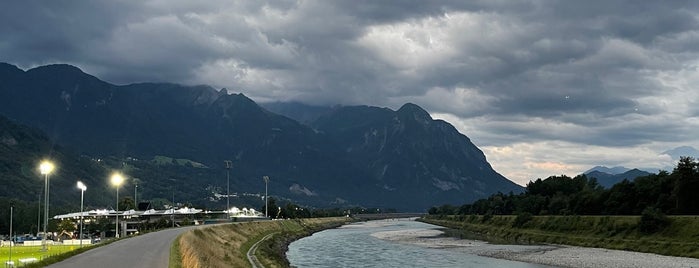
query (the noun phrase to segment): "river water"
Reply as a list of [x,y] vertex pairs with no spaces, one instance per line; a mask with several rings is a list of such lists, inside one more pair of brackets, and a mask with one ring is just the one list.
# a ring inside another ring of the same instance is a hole
[[441,227],[411,220],[403,219],[363,222],[346,225],[336,229],[332,229],[319,232],[291,243],[287,253],[287,257],[293,267],[305,268],[324,267],[548,267],[539,265],[480,256],[476,255],[480,248],[491,251],[506,247],[526,247],[524,246],[492,245],[481,242],[442,237]]

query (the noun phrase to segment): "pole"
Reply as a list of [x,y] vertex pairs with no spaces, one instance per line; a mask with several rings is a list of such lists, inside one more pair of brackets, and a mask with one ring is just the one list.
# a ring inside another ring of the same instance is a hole
[[[14,240],[12,235],[13,231],[12,229],[13,225],[13,205],[11,202],[10,207],[10,247],[9,251],[8,264],[12,262],[12,247],[14,242]],[[11,266],[14,267],[14,264],[12,263]]]
[[39,193],[38,211],[37,222],[37,230],[36,234],[38,238],[38,236],[40,232],[41,224],[40,225],[41,213],[41,193]]
[[269,177],[267,176],[263,176],[263,180],[265,181],[265,217],[268,217],[268,187]]
[[46,173],[45,176],[45,195],[44,197],[45,201],[44,222],[43,231],[44,233],[42,237],[42,251],[47,251],[47,243],[46,245],[48,219],[49,207],[48,208],[49,200],[49,192],[48,173]]
[[230,169],[232,166],[232,162],[229,160],[224,160],[224,164],[225,162],[227,173],[226,171],[227,177],[227,203],[226,210],[229,214],[230,206],[230,182],[229,173]]
[[79,238],[80,242],[80,247],[82,247],[83,241],[83,205],[84,195],[84,191],[85,190],[81,189],[81,203],[80,226]]
[[135,210],[139,210],[138,209],[137,195],[138,185],[137,183],[134,178],[134,185],[135,183],[134,197]]
[[174,193],[174,189],[173,187],[172,198],[172,204],[173,202],[172,209],[171,218],[172,224],[172,228],[176,227],[175,226],[174,214],[175,212],[175,204]]
[[115,234],[115,238],[118,238],[119,236],[119,230],[118,215],[119,207],[118,209],[119,203],[118,205],[119,201],[119,187],[117,184],[116,193],[116,223],[115,227],[116,229]]

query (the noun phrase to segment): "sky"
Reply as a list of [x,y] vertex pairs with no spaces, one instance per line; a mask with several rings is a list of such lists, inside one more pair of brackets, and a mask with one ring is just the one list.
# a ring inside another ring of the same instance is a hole
[[6,1],[0,11],[0,60],[24,69],[51,63],[69,63],[110,83],[172,82],[190,85],[204,84],[245,95],[258,102],[295,101],[316,105],[371,105],[396,109],[406,102],[418,104],[434,117],[451,123],[483,151],[495,170],[522,186],[530,180],[563,174],[574,176],[596,165],[653,168],[673,167],[676,161],[662,152],[680,146],[699,146],[699,1],[551,1],[547,0],[401,1],[286,1],[194,1],[172,0],[116,1],[26,1]]

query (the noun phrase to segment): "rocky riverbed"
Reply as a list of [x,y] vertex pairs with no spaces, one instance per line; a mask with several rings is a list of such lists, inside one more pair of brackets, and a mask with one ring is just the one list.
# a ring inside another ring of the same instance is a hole
[[372,236],[382,239],[434,248],[440,248],[489,257],[561,267],[656,267],[699,267],[699,259],[667,256],[655,254],[597,248],[590,248],[559,245],[509,245],[491,244],[483,241],[462,239],[444,236],[442,231],[435,229],[428,230],[418,229],[374,233]]

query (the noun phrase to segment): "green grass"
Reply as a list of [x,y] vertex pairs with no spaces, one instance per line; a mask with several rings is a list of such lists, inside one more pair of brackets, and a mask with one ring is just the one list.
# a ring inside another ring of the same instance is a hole
[[480,239],[503,243],[515,243],[532,244],[545,243],[627,250],[654,253],[665,255],[699,258],[699,216],[670,216],[670,225],[654,234],[643,234],[638,227],[640,216],[535,216],[519,227],[513,227],[516,217],[511,215],[495,216],[488,220],[484,220],[482,216],[426,217],[423,221],[455,229],[450,232],[464,238]]
[[[172,245],[170,249],[169,263],[168,267],[171,268],[181,268],[182,266],[182,257],[180,251],[180,242],[179,242],[181,235],[179,235],[175,240]],[[194,230],[197,231],[199,230]]]
[[[38,260],[42,260],[52,256],[60,255],[78,249],[80,245],[49,245],[47,251],[41,251],[42,247],[40,246],[26,246],[18,245],[12,247],[12,259],[16,266],[20,264],[19,259],[35,258]],[[10,247],[0,247],[0,260],[3,264],[8,261],[10,257]]]

